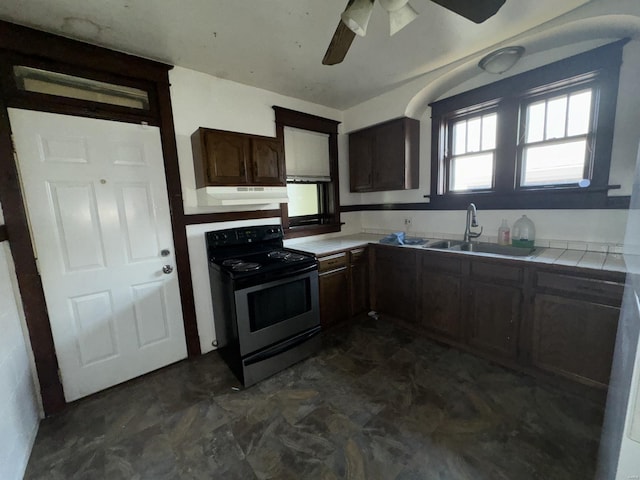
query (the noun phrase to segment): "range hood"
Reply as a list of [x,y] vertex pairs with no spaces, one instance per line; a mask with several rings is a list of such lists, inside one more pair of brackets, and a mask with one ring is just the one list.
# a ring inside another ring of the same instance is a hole
[[287,186],[268,187],[254,186],[236,186],[232,187],[206,187],[197,189],[198,206],[223,206],[246,205],[256,205],[288,203]]

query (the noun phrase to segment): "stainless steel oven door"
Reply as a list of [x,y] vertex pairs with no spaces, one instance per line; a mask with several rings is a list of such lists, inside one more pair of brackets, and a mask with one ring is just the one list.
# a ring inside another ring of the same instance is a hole
[[238,334],[241,356],[250,354],[319,325],[318,274],[317,269],[309,272],[288,277],[238,290],[235,293]]

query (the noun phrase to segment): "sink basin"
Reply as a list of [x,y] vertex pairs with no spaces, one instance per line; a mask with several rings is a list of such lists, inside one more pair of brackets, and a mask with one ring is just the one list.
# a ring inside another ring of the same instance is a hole
[[449,240],[442,240],[444,241],[439,241],[426,246],[426,247],[430,248],[441,249],[452,249],[452,248],[461,246],[463,242],[459,241]]
[[450,250],[455,250],[502,255],[523,257],[532,255],[536,252],[537,248],[524,248],[505,245],[500,245],[489,243],[478,242],[478,243],[471,242],[469,243],[461,243],[450,248]]
[[538,253],[542,250],[538,248],[527,248],[515,247],[507,245],[499,245],[491,243],[479,242],[465,242],[453,240],[442,240],[425,246],[428,248],[440,249],[454,251],[465,251],[481,253],[485,253],[508,256],[524,257],[533,255]]

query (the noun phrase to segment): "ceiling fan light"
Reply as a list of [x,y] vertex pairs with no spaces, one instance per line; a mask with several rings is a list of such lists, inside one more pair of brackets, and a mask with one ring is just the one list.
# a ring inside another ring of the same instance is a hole
[[490,53],[481,59],[478,66],[489,73],[498,74],[504,73],[515,65],[522,56],[525,50],[525,48],[521,46],[509,46]]
[[373,0],[354,0],[345,10],[341,15],[341,19],[346,26],[355,33],[360,36],[364,36],[373,10]]
[[391,37],[410,23],[417,18],[418,14],[407,2],[405,5],[398,9],[394,11],[389,11],[390,33]]

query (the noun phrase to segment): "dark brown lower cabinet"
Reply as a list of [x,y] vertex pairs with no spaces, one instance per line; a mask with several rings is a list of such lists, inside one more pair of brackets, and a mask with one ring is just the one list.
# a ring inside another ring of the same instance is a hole
[[422,259],[420,300],[421,320],[422,326],[437,335],[441,335],[456,341],[462,341],[462,324],[464,312],[462,266],[461,260],[443,258],[439,256],[423,255]]
[[522,292],[520,288],[475,281],[470,281],[469,286],[469,301],[470,307],[468,311],[467,326],[467,342],[472,346],[489,354],[510,358],[515,358],[517,354],[517,343],[518,327],[521,315]]
[[355,316],[369,311],[369,261],[366,247],[361,249],[355,249],[350,251],[350,303],[351,316]]
[[416,254],[415,250],[395,247],[387,247],[381,246],[374,249],[374,277],[375,281],[374,292],[375,310],[379,311],[412,323],[416,323],[417,317],[417,290],[416,285],[417,277]]
[[614,350],[620,308],[591,301],[546,294],[537,294],[534,301],[532,358],[534,366],[540,369],[586,383],[604,387],[608,385]]
[[[373,309],[413,324],[428,336],[514,368],[546,378],[553,377],[566,379],[603,390],[607,388],[612,362],[625,278],[625,273],[582,269],[564,266],[550,266],[513,260],[377,245],[371,248],[372,274],[371,297]],[[352,283],[360,276],[356,267],[352,275]]]
[[319,258],[319,284],[321,325],[325,328],[332,326],[347,320],[351,317],[369,311],[369,257],[367,248],[363,247],[335,253]]
[[348,285],[349,283],[347,266],[331,271],[320,274],[319,279],[320,310],[321,324],[323,328],[329,327],[348,319],[349,314],[348,305],[349,301],[348,292]]

